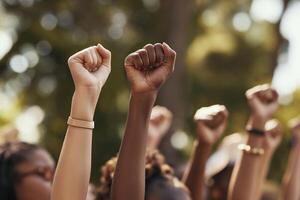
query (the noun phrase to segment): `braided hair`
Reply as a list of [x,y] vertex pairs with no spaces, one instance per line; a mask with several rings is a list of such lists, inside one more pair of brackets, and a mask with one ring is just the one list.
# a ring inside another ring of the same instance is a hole
[[[160,179],[165,181],[172,182],[175,176],[173,170],[170,166],[165,163],[165,159],[164,156],[159,153],[159,151],[155,150],[148,150],[146,154],[145,160],[146,164],[145,166],[146,186],[146,198],[147,196],[147,192],[149,188],[149,187],[153,182],[154,181]],[[96,190],[96,200],[110,200],[112,182],[117,161],[117,157],[115,157],[107,161],[101,169],[100,185]]]
[[19,182],[18,171],[17,173],[16,169],[17,166],[25,161],[29,160],[31,153],[39,149],[41,149],[37,146],[32,144],[30,144],[23,142],[8,142],[1,145],[0,146],[0,199],[3,200],[17,200],[15,189],[15,184]]

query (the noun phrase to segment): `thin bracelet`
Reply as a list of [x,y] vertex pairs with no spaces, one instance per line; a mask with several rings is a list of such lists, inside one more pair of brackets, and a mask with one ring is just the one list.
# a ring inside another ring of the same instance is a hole
[[87,121],[76,119],[71,118],[73,117],[69,117],[67,123],[70,126],[82,128],[89,129],[94,129],[94,121]]
[[247,128],[246,131],[251,134],[258,136],[264,136],[265,135],[265,131],[255,128]]
[[238,147],[238,149],[246,153],[259,156],[264,155],[264,149],[262,148],[251,147],[250,145],[243,144],[239,144]]

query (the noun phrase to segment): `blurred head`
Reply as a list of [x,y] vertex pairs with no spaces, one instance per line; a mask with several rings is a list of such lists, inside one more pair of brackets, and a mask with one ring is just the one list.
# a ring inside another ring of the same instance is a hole
[[0,146],[0,200],[50,200],[51,184],[53,176],[54,166],[54,162],[48,152],[38,146],[22,142],[9,142]]
[[210,178],[208,186],[208,199],[215,200],[226,200],[227,198],[227,194],[230,180],[232,172],[234,167],[234,163],[230,164],[228,164],[224,169],[216,174],[212,177]]
[[[146,156],[146,167],[145,171],[146,175],[146,180],[145,199],[148,200],[191,200],[189,192],[185,185],[176,178],[171,167],[165,163],[164,157],[156,150],[148,150]],[[117,160],[117,158],[113,158],[106,163],[101,169],[102,173],[100,180],[100,185],[97,191],[97,200],[110,200],[110,191],[114,172]]]

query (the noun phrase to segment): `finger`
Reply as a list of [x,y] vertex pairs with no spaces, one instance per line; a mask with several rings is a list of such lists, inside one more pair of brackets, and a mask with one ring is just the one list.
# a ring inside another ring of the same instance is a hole
[[143,63],[143,67],[146,68],[148,68],[150,63],[148,55],[146,50],[145,49],[141,49],[137,51],[136,51],[139,55]]
[[156,59],[155,64],[155,66],[159,66],[163,63],[164,59],[163,45],[159,43],[156,43],[154,46],[156,58],[155,61]]
[[95,57],[96,61],[96,64],[97,68],[100,68],[101,64],[102,66],[103,61],[101,56],[97,51],[97,47],[95,47],[93,52],[94,52]]
[[215,122],[213,123],[217,126],[221,123],[223,122],[224,117],[225,116],[220,113],[216,114],[218,115],[213,116],[213,120],[211,120]]
[[173,72],[174,69],[174,65],[176,57],[176,52],[172,49],[171,49],[169,45],[165,43],[163,43],[163,50],[166,62],[170,64],[166,66],[169,66]]
[[143,63],[141,58],[139,54],[135,52],[136,53],[132,53],[131,56],[132,62],[134,65],[136,69],[141,70],[143,67]]
[[100,44],[98,44],[97,47],[97,51],[100,56],[101,56],[102,60],[102,65],[106,65],[105,66],[110,68],[111,66],[111,52],[105,48]]
[[250,98],[255,95],[257,95],[258,92],[261,91],[261,85],[259,85],[254,87],[253,87],[247,90],[246,92],[246,96]]
[[99,67],[101,63],[101,61],[98,66],[98,57],[100,57],[99,55],[97,56],[98,53],[97,52],[96,47],[93,47],[89,49],[90,53],[92,57],[93,61],[92,60],[93,65],[91,70],[92,72],[97,71],[97,70]]
[[91,70],[93,67],[93,59],[91,54],[89,50],[87,50],[83,52],[83,65],[88,71],[92,71]]
[[154,45],[150,44],[148,44],[144,46],[144,48],[147,52],[149,60],[150,65],[153,66],[155,65],[156,60],[156,56],[155,49]]

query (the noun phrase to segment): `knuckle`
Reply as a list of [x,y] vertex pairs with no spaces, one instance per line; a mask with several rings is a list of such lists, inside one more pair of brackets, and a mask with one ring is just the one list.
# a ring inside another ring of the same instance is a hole
[[106,54],[109,56],[111,56],[111,51],[106,49]]
[[69,65],[70,64],[73,62],[74,58],[74,56],[70,56],[67,61]]

